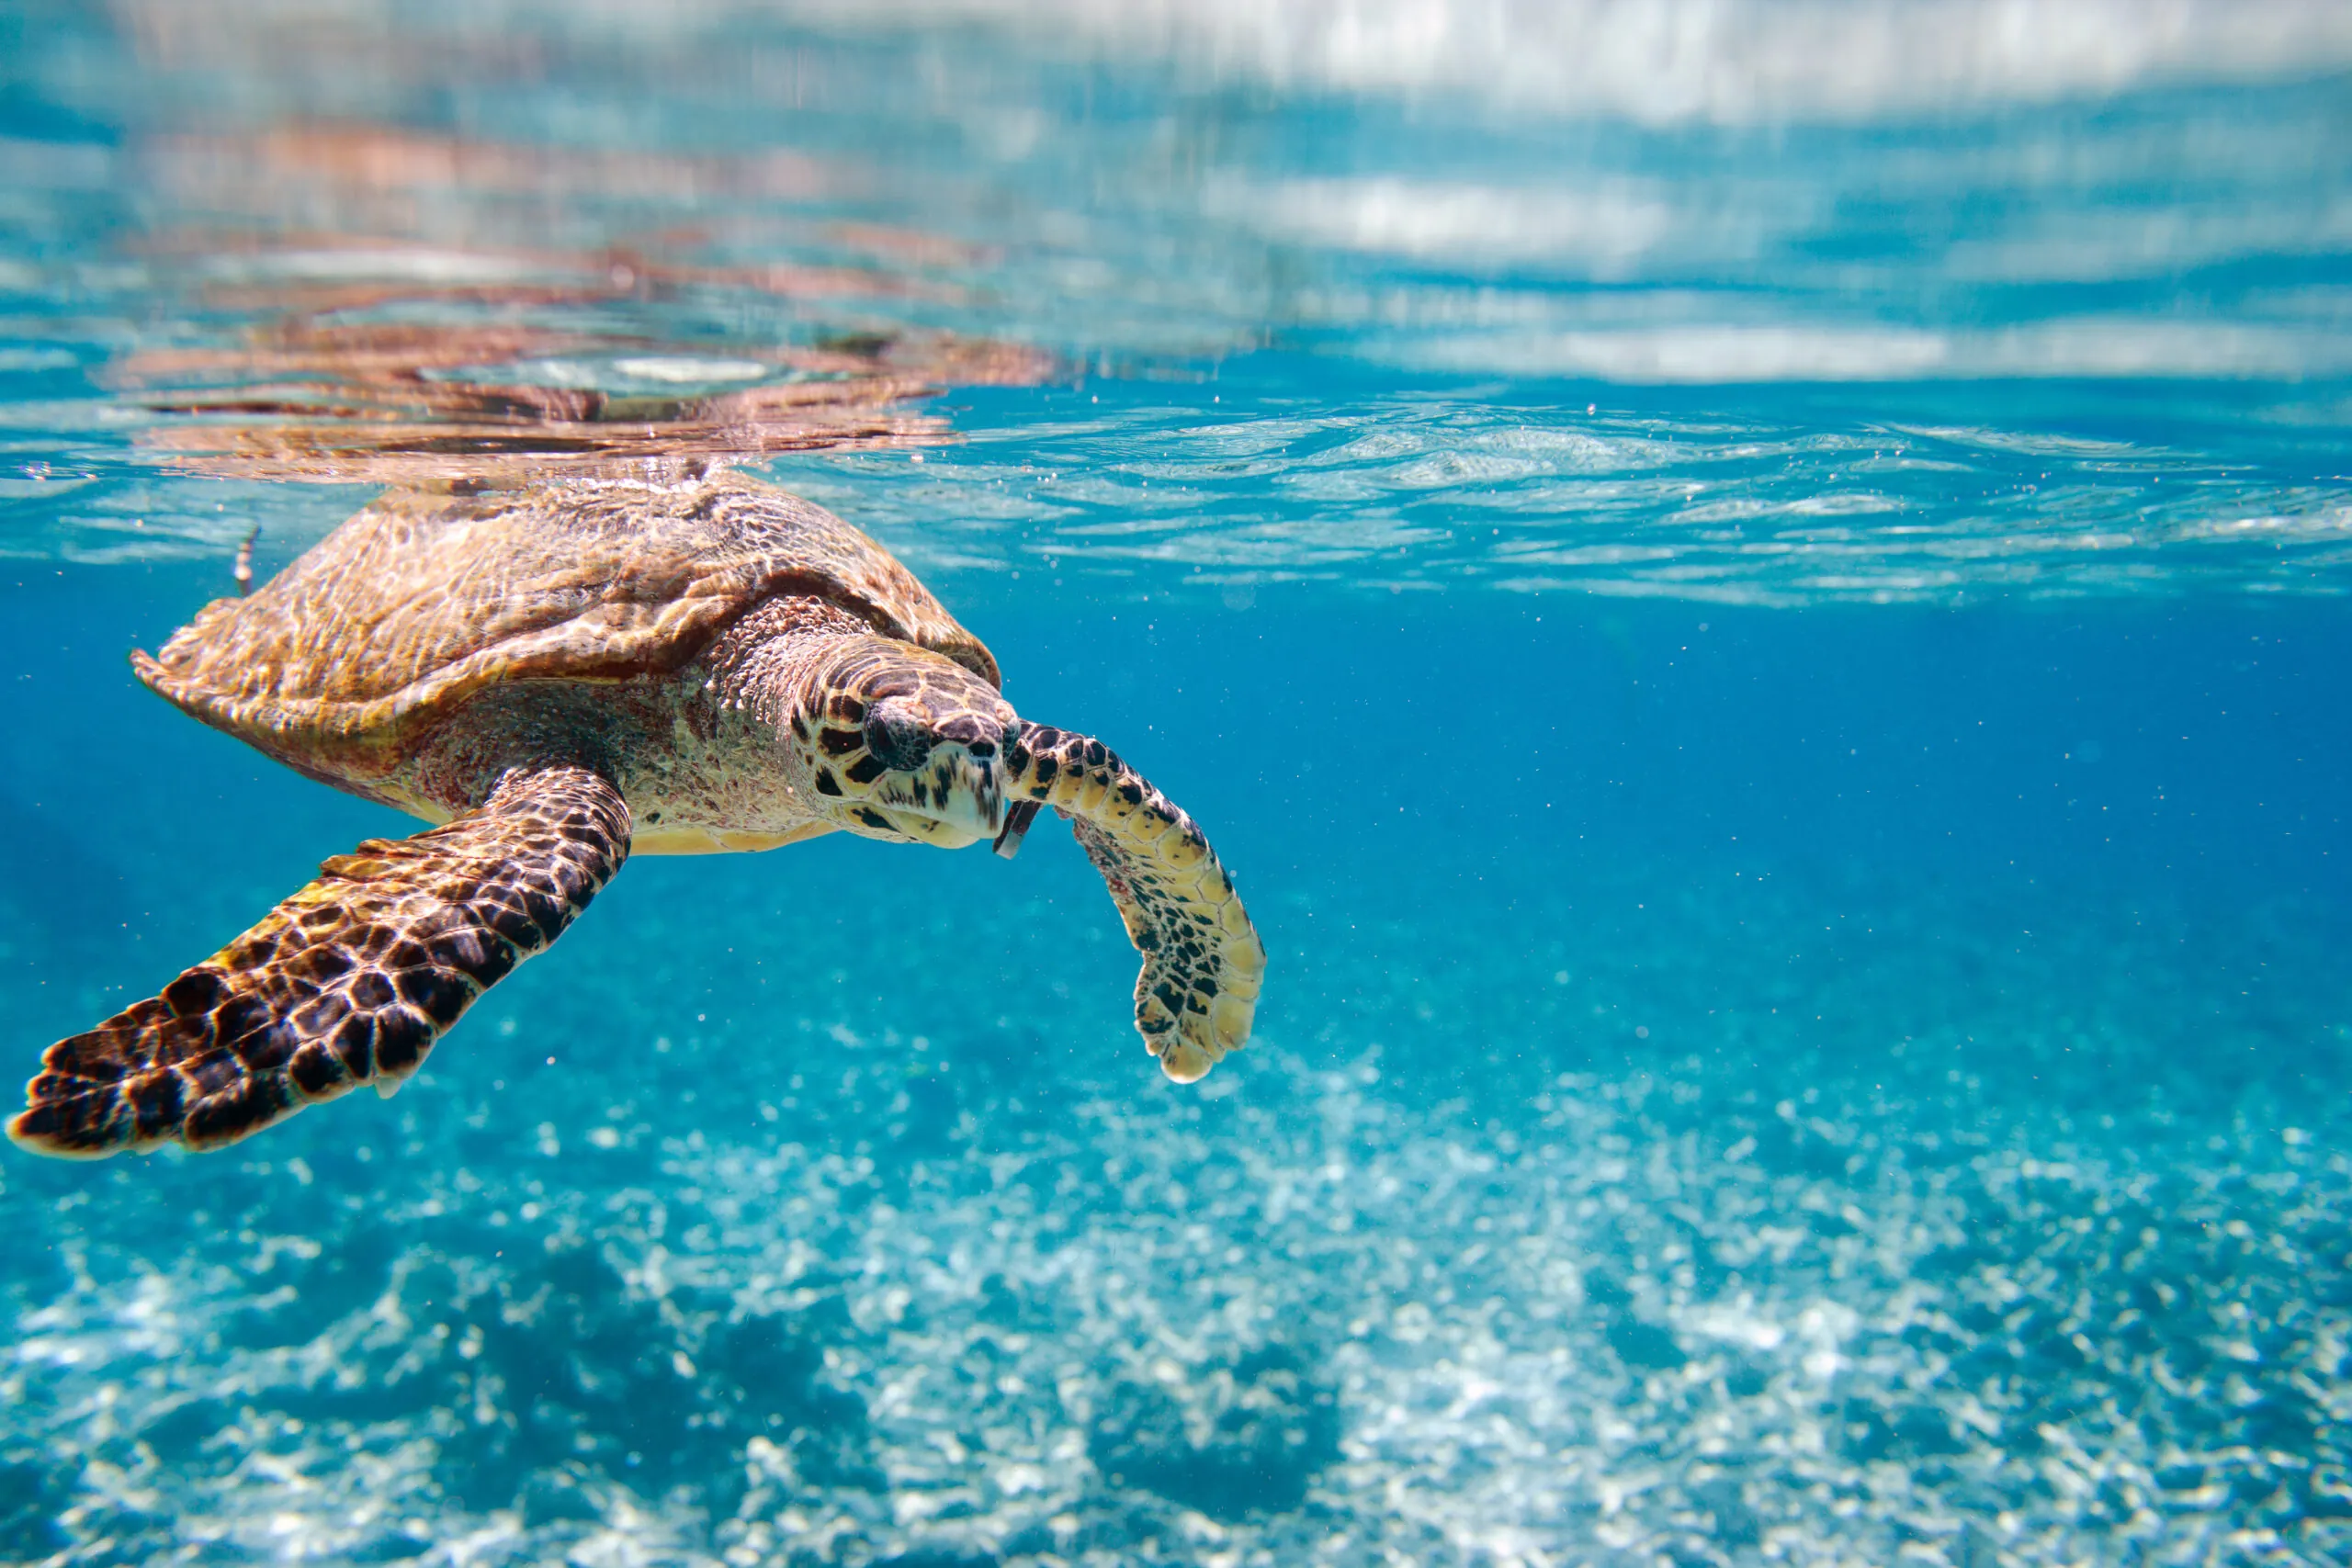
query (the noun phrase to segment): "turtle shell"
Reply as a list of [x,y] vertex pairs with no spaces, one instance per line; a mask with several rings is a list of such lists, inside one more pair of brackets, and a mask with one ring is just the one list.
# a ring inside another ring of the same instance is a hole
[[866,536],[820,508],[768,484],[727,473],[678,486],[584,480],[470,497],[396,490],[379,498],[249,597],[211,602],[153,656],[133,653],[134,670],[149,686],[194,716],[315,775],[362,784],[394,772],[437,721],[486,686],[519,680],[616,682],[679,671],[746,610],[775,595],[819,596],[869,622],[880,634],[929,647],[999,684],[995,660],[899,562]]

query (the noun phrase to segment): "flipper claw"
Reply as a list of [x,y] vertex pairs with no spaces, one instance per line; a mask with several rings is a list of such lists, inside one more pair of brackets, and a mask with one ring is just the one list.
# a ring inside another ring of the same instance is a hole
[[993,852],[1001,858],[1012,859],[1016,855],[1024,836],[1039,809],[1039,804],[1033,800],[1014,801],[1007,807],[1003,825],[994,841]]

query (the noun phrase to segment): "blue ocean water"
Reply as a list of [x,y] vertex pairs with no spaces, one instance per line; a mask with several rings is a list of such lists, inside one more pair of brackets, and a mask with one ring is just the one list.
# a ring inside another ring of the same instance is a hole
[[417,825],[301,778],[155,701],[124,663],[226,592],[241,542],[266,578],[381,491],[748,467],[869,530],[990,645],[1023,715],[1105,737],[1203,823],[1247,898],[1271,954],[1254,1041],[1193,1087],[1164,1081],[1131,1030],[1134,957],[1085,855],[1050,821],[1008,863],[831,838],[761,855],[635,860],[558,946],[489,992],[396,1100],[355,1096],[219,1152],[82,1164],[0,1156],[0,1562],[807,1564],[2333,1563],[2352,1555],[2352,619],[2351,31],[2334,6],[1294,4],[609,7],[144,5],[0,10],[0,1004],[20,1066],[212,952],[352,843]]

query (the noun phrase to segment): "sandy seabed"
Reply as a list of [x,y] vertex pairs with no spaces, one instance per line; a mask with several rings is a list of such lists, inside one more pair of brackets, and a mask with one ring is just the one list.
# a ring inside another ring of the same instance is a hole
[[[1041,901],[1001,946],[810,916],[781,964],[711,989],[712,953],[680,942],[649,897],[487,999],[400,1099],[325,1107],[222,1156],[5,1168],[14,1342],[0,1379],[0,1560],[67,1562],[1111,1564],[2324,1563],[2352,1556],[2352,1105],[2329,928],[2283,906],[2219,939],[2181,916],[2085,916],[2026,941],[1981,910],[1880,905],[1869,933],[1823,929],[1815,895],[1670,902],[1650,925],[1518,903],[1441,931],[1343,922],[1301,897],[1271,900],[1277,965],[1260,1041],[1192,1091],[1163,1084],[1119,1028],[1116,932],[1097,910]],[[932,959],[881,976],[856,967],[884,936]],[[2253,994],[2256,971],[2306,981]]]

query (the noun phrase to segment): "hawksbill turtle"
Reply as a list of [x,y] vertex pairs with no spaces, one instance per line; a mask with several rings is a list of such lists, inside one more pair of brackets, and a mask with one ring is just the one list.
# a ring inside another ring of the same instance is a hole
[[436,824],[405,840],[364,841],[216,953],[96,1028],[51,1044],[8,1134],[29,1150],[71,1156],[224,1145],[365,1083],[391,1094],[481,993],[562,933],[630,855],[765,850],[839,830],[887,842],[962,847],[988,838],[1008,856],[1042,806],[1063,813],[1110,889],[1142,959],[1135,1022],[1169,1078],[1193,1082],[1250,1035],[1265,953],[1227,874],[1193,821],[1098,739],[1023,720],[1001,695],[998,662],[895,558],[839,517],[770,485],[725,472],[675,485],[582,480],[470,496],[388,491],[252,595],[211,602],[154,655],[131,655],[138,677],[181,709],[311,777]]

